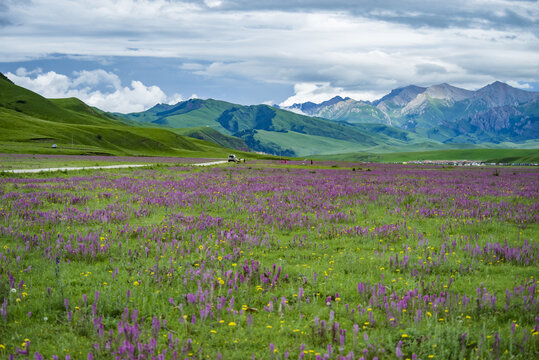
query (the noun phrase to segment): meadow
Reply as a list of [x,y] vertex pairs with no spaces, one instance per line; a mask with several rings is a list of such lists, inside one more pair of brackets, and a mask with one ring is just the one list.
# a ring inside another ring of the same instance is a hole
[[150,168],[23,175],[1,174],[0,183],[0,358],[31,359],[507,359],[531,359],[539,357],[539,305],[538,301],[539,248],[537,243],[539,212],[539,172],[538,168],[450,167],[355,163],[254,161],[200,169],[184,164]]

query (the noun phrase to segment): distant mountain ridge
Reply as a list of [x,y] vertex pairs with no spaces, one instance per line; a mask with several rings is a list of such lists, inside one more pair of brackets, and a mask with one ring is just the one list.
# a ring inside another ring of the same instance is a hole
[[537,138],[539,123],[539,109],[537,105],[539,93],[522,90],[501,82],[497,81],[475,91],[459,88],[445,83],[426,87],[412,85],[392,90],[389,94],[373,102],[367,102],[337,97],[319,104],[308,103],[291,105],[288,109],[299,111],[311,116],[316,116],[335,121],[346,121],[354,124],[369,123],[385,124],[414,132],[442,142],[453,143],[461,141],[468,143],[478,143],[488,141],[500,142],[507,141],[519,142]]

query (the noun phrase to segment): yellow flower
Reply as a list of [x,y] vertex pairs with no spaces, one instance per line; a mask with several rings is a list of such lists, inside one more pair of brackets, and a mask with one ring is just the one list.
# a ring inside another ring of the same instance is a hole
[[236,324],[235,322],[229,322],[229,324],[228,325],[232,327],[237,325]]
[[0,344],[0,349],[5,349],[5,346],[2,344]]
[[216,332],[216,330],[210,330],[210,333],[215,334]]
[[273,327],[270,325],[265,326],[269,329],[270,329]]
[[203,250],[204,246],[203,245],[199,245],[199,249],[202,250]]
[[135,286],[139,286],[141,284],[137,281],[136,281],[132,284]]
[[401,335],[403,338],[407,338],[409,336],[407,334],[403,334]]

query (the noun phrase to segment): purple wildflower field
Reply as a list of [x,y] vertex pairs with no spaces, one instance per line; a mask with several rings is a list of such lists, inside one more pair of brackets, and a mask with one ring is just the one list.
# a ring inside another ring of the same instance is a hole
[[539,357],[538,251],[539,171],[534,168],[442,167],[381,164],[317,163],[313,166],[299,162],[277,163],[265,161],[197,169],[186,165],[154,168],[23,175],[2,174],[0,182],[0,358],[13,359],[507,359],[530,359]]

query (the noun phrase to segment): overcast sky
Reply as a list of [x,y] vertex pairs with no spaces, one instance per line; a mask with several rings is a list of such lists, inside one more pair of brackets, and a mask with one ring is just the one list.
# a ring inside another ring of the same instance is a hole
[[16,83],[48,97],[75,96],[90,104],[109,111],[129,112],[141,111],[161,102],[172,103],[192,97],[213,98],[244,104],[289,104],[307,101],[324,101],[336,95],[349,96],[358,100],[375,100],[395,88],[411,84],[427,86],[445,82],[473,90],[497,80],[528,90],[539,91],[539,1],[485,0],[418,1],[304,0],[53,0],[0,0],[0,70]]

